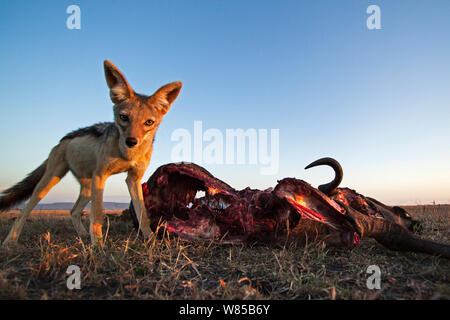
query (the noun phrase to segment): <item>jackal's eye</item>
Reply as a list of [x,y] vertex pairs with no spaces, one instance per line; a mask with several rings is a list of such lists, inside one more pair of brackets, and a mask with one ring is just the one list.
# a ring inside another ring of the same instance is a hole
[[145,123],[146,126],[150,126],[153,125],[154,121],[152,120],[147,120]]
[[129,117],[127,115],[121,114],[120,113],[119,118],[123,121],[128,121],[129,119]]

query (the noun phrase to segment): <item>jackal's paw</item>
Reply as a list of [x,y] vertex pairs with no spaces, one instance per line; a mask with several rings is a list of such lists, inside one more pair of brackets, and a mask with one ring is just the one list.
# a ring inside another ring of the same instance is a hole
[[7,248],[9,248],[14,247],[18,245],[17,239],[13,239],[9,237],[7,237],[2,244],[2,247]]
[[85,227],[82,222],[80,218],[74,217],[72,217],[72,219],[73,225],[79,237],[85,237],[89,235],[89,233],[87,232]]
[[103,246],[103,240],[102,236],[98,236],[94,235],[91,232],[91,246],[94,248],[102,248]]
[[141,231],[145,239],[149,239],[150,238],[153,236],[153,233],[151,229],[147,226],[148,227],[141,227],[140,231]]
[[101,245],[103,242],[102,225],[99,223],[95,223],[90,225],[90,230],[91,242],[93,246]]
[[102,251],[104,244],[101,238],[99,240],[98,238],[94,240],[94,239],[91,238],[91,246],[93,250],[98,250]]
[[86,230],[85,228],[80,229],[82,228],[76,230],[77,234],[80,238],[83,238],[89,236],[89,234]]

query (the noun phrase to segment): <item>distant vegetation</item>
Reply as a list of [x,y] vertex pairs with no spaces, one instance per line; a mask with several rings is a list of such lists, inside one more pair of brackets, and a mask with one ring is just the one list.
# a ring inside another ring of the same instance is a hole
[[[73,202],[58,202],[54,203],[42,203],[38,204],[35,208],[35,210],[71,210],[74,204]],[[123,210],[129,207],[129,202],[125,203],[113,202],[104,202],[103,204],[104,210]],[[12,209],[22,209],[26,204],[27,203],[24,203]],[[86,209],[90,209],[90,202],[86,207]]]

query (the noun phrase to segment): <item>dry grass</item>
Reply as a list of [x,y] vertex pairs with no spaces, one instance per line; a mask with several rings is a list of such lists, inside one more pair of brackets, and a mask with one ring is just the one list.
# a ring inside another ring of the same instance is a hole
[[[108,234],[103,250],[93,250],[87,239],[77,239],[67,213],[52,214],[47,211],[47,216],[41,212],[26,224],[19,245],[8,249],[0,248],[0,299],[450,299],[450,260],[420,254],[392,252],[370,239],[354,250],[327,248],[321,243],[311,243],[305,247],[294,244],[263,244],[222,246],[211,243],[200,244],[181,241],[166,234],[147,242],[137,239],[128,218],[110,214]],[[450,206],[419,206],[407,209],[424,222],[423,237],[449,243],[449,218]],[[367,267],[374,264],[382,269],[382,290],[370,290],[366,288]],[[68,290],[66,284],[68,265],[78,265],[82,271],[81,290]],[[4,240],[12,224],[11,216],[3,215],[0,221],[0,236]]]

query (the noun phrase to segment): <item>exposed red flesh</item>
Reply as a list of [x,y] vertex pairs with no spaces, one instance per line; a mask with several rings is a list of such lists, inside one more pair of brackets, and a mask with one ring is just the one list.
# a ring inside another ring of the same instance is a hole
[[[164,221],[162,225],[166,230],[186,239],[209,240],[228,242],[238,242],[254,240],[266,240],[288,232],[289,228],[293,229],[304,219],[309,219],[323,223],[342,233],[342,240],[344,245],[351,246],[358,243],[357,230],[340,206],[304,181],[292,178],[287,178],[279,181],[275,189],[257,190],[248,188],[238,191],[213,176],[206,170],[194,164],[184,163],[180,164],[170,164],[160,167],[143,186],[143,190],[145,197],[145,205],[151,222],[151,226],[154,230],[160,221]],[[194,198],[198,191],[205,191],[205,196],[201,198]],[[304,202],[296,200],[302,198]]]

